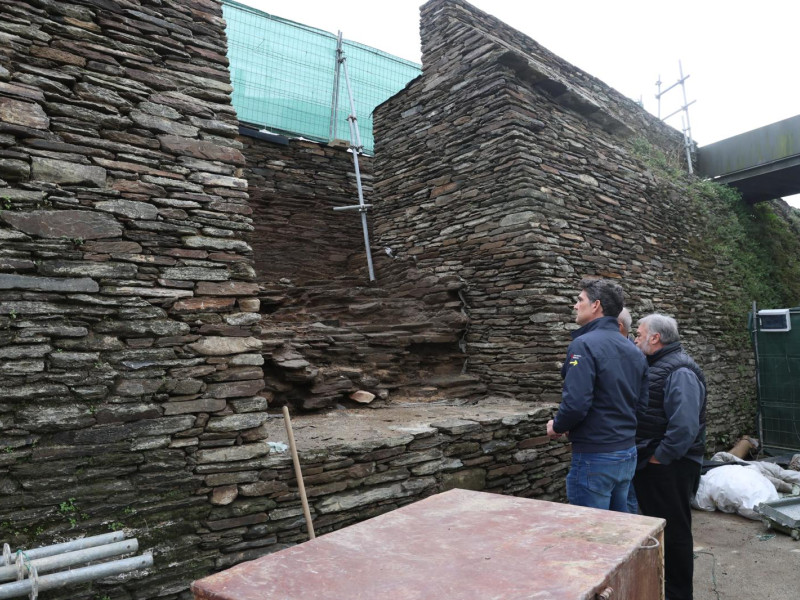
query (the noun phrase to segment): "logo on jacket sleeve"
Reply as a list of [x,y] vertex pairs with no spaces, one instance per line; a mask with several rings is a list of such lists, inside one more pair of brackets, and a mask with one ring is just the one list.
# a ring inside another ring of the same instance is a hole
[[577,354],[571,354],[570,357],[569,364],[572,366],[577,366],[578,362],[581,357],[581,355]]

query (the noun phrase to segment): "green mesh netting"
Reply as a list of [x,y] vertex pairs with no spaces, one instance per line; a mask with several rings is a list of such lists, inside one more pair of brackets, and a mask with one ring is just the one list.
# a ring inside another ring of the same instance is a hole
[[[800,308],[790,310],[791,331],[785,332],[771,332],[763,331],[753,334],[757,348],[759,384],[758,394],[762,425],[763,446],[800,451]],[[749,316],[752,331],[752,312]]]
[[[276,17],[229,0],[223,0],[223,14],[227,23],[228,53],[233,90],[232,101],[240,121],[259,126],[268,130],[326,142],[331,137],[349,139],[350,132],[347,118],[351,111],[343,71],[340,77],[338,112],[335,136],[331,136],[331,109],[335,76],[337,38],[334,34]],[[352,86],[358,125],[365,152],[373,152],[372,112],[375,107],[396,93],[421,72],[419,65],[354,42],[343,40],[343,49]]]

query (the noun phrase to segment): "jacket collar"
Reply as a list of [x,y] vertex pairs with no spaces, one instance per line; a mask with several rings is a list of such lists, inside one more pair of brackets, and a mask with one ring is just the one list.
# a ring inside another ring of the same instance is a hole
[[617,318],[609,316],[605,316],[593,320],[571,333],[572,338],[573,340],[580,336],[596,329],[602,329],[606,330],[619,331],[619,327]]
[[648,365],[652,365],[659,361],[665,356],[674,352],[682,350],[681,342],[674,342],[664,346],[654,353],[647,356]]

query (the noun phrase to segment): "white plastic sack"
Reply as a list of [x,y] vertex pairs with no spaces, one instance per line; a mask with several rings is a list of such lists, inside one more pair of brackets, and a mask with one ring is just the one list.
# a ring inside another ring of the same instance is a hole
[[727,465],[712,469],[702,476],[697,493],[692,503],[695,508],[710,511],[716,509],[729,513],[737,513],[745,517],[756,520],[761,518],[753,509],[758,503],[778,500],[779,496],[773,484],[763,475],[755,470],[735,465]]

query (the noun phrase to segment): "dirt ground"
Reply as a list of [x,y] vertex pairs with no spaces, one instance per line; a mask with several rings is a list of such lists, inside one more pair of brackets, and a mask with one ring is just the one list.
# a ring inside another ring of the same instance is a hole
[[694,510],[692,514],[695,555],[694,590],[694,600],[795,600],[800,597],[800,544],[788,535],[767,528],[759,521],[754,521],[732,514]]

